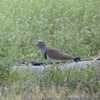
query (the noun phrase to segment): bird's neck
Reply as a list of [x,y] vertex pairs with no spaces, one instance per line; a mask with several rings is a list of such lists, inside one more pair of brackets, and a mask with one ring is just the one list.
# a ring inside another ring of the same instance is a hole
[[45,47],[41,48],[40,49],[41,52],[44,57],[45,55],[46,49],[46,45]]

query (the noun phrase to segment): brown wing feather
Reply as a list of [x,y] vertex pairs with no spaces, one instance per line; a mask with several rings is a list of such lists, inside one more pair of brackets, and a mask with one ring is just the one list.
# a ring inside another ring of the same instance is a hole
[[46,54],[50,57],[48,58],[59,60],[71,60],[75,58],[75,57],[62,52],[59,50],[55,48],[48,46],[46,49]]

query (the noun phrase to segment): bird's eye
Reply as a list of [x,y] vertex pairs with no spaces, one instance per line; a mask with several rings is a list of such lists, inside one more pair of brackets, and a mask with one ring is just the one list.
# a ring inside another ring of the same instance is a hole
[[43,42],[38,42],[41,44]]

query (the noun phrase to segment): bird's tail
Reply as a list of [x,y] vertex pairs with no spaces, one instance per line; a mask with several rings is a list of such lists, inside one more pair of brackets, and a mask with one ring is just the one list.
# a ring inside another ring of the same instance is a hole
[[81,61],[81,58],[79,57],[77,57],[73,60],[76,62]]

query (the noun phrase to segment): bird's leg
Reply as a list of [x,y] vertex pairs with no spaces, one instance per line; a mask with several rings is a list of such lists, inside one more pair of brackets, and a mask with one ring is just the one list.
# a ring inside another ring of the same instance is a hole
[[56,68],[55,74],[56,76],[56,84],[58,87],[58,64],[55,62],[54,64]]
[[56,68],[56,72],[58,72],[58,66],[56,62],[54,62],[54,64]]

